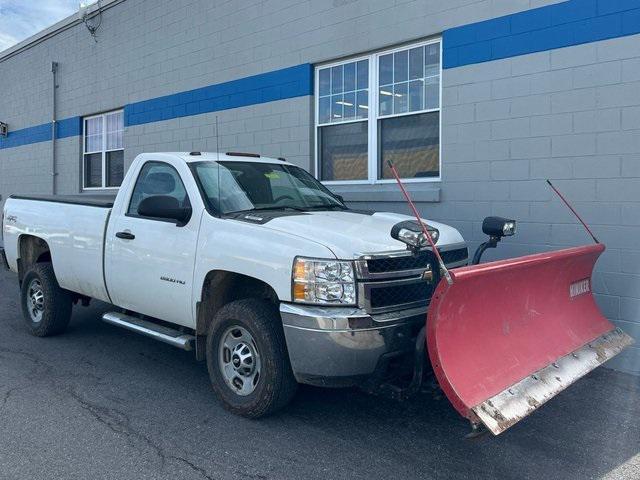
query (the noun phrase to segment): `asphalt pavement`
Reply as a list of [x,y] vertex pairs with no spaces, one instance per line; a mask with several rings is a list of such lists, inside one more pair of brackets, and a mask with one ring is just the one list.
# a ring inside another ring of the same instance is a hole
[[76,307],[68,332],[61,336],[43,339],[30,336],[22,324],[16,275],[0,270],[0,479],[9,479],[347,479],[589,479],[640,479],[640,378],[600,368],[499,437],[485,436],[471,441],[464,436],[470,429],[433,384],[408,402],[400,403],[364,394],[354,389],[331,390],[302,387],[290,407],[277,415],[256,421],[239,418],[225,411],[213,397],[204,363],[196,362],[194,355],[100,322],[100,312],[109,306]]

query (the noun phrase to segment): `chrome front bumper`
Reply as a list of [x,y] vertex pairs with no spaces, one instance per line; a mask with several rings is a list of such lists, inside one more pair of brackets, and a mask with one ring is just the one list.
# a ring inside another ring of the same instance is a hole
[[413,352],[415,338],[420,328],[424,326],[427,307],[423,307],[376,315],[370,315],[358,308],[332,307],[319,307],[282,303],[280,309],[290,359],[295,377],[301,383],[332,386],[354,384],[376,373],[383,358]]

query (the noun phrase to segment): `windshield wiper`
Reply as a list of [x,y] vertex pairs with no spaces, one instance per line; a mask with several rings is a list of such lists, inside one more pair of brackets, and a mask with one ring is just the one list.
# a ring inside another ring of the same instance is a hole
[[270,206],[256,207],[249,209],[240,210],[226,213],[230,215],[259,211],[280,210],[290,210],[302,212],[314,210],[332,210],[334,209],[347,210],[349,209],[345,206],[337,204],[333,204],[331,205],[317,205],[306,207],[302,207],[289,205],[275,206]]
[[348,210],[348,207],[341,205],[337,204],[333,204],[331,205],[318,205],[307,207],[305,208],[308,210],[317,210],[324,209],[331,210],[333,209]]
[[278,210],[292,210],[304,212],[306,208],[294,206],[265,206],[263,207],[256,207],[249,209],[240,210],[231,212],[228,212],[228,214],[235,214],[251,212],[259,211]]

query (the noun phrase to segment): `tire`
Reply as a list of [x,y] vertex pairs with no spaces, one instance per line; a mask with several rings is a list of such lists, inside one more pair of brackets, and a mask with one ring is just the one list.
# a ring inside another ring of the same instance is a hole
[[229,303],[219,310],[209,325],[206,348],[207,364],[209,375],[214,392],[225,408],[232,413],[249,418],[259,418],[273,413],[287,405],[296,393],[297,385],[290,364],[281,320],[275,305],[256,299],[244,299]]
[[31,334],[40,337],[44,337],[56,335],[65,331],[71,318],[72,308],[72,298],[70,293],[59,286],[51,263],[39,263],[32,266],[27,272],[23,280],[21,288],[21,302],[24,319]]

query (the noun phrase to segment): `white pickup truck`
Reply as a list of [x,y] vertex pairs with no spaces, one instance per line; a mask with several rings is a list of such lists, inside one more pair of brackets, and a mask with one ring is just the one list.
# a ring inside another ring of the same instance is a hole
[[[33,335],[46,336],[63,332],[69,323],[73,303],[87,305],[93,298],[116,306],[103,320],[195,352],[198,359],[206,360],[213,389],[226,408],[243,416],[258,417],[286,405],[299,383],[329,386],[353,385],[384,376],[390,365],[407,354],[411,358],[439,272],[423,235],[407,215],[352,210],[306,171],[284,160],[237,153],[190,153],[147,153],[137,156],[115,198],[104,196],[13,196],[6,201],[3,213],[4,251],[0,250],[0,261],[19,274],[21,301],[26,324]],[[429,221],[430,234],[449,268],[468,264],[468,251],[461,234],[452,227]]]

